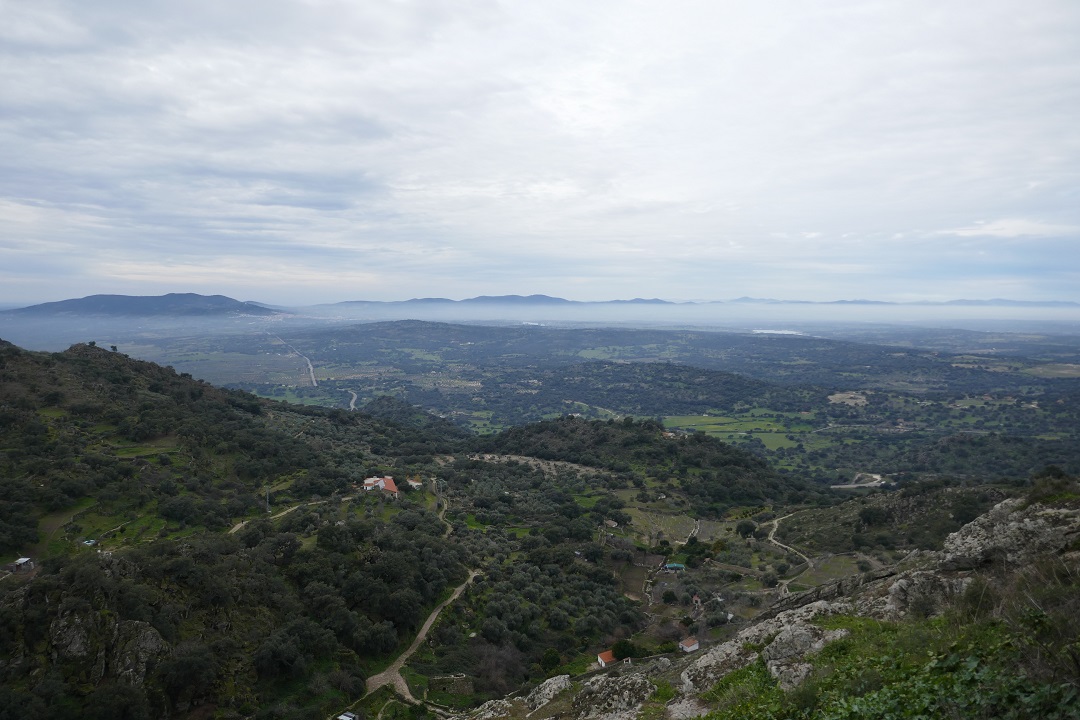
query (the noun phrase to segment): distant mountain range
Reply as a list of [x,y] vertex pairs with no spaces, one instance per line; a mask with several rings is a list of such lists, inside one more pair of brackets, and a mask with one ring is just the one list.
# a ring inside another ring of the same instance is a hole
[[250,315],[266,316],[279,314],[279,311],[257,303],[243,302],[221,295],[206,296],[192,293],[171,293],[158,296],[95,295],[82,298],[45,303],[6,311],[2,314],[30,316],[226,316]]
[[858,305],[881,306],[963,306],[986,307],[1080,307],[1080,303],[1072,301],[1027,301],[1003,299],[998,298],[986,300],[959,299],[944,301],[926,301],[896,302],[861,299],[828,301],[782,300],[767,298],[758,298],[742,297],[727,302],[743,304],[789,304],[812,305]]
[[402,301],[371,301],[361,300],[336,303],[330,306],[380,305],[453,304],[476,305],[585,305],[608,304],[633,304],[672,305],[676,303],[659,299],[647,299],[637,298],[629,300],[594,301],[576,301],[539,294],[526,296],[516,295],[492,296],[480,296],[457,301],[445,298],[419,298]]
[[[562,306],[700,306],[734,304],[835,306],[840,305],[889,306],[1052,307],[1080,307],[1080,303],[1069,301],[1023,301],[1003,299],[975,300],[964,299],[936,302],[923,301],[902,303],[861,299],[829,301],[809,301],[743,297],[727,301],[705,301],[673,302],[655,298],[601,301],[578,301],[538,294],[528,295],[481,296],[459,300],[443,298],[418,298],[401,301],[356,300],[316,306],[320,308],[437,306],[442,307],[462,306],[467,307],[498,306],[525,307]],[[159,296],[96,295],[0,311],[0,315],[37,316],[270,316],[303,310],[250,301],[240,301],[221,295],[206,296],[193,293],[172,293]]]

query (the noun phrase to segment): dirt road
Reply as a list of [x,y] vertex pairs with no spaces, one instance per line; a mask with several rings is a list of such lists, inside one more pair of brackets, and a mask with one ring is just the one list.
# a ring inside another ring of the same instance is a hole
[[[772,520],[772,528],[769,533],[767,539],[770,543],[802,558],[807,564],[806,570],[813,568],[813,560],[802,552],[792,547],[779,542],[775,538],[775,534],[779,527],[780,521],[792,516],[796,513],[791,513],[782,517]],[[781,595],[789,594],[788,585],[797,575],[780,581],[779,586]]]
[[402,667],[415,652],[426,638],[429,631],[441,612],[450,604],[456,600],[480,572],[472,569],[466,581],[456,588],[452,595],[433,610],[421,628],[413,642],[405,652],[401,655],[383,672],[368,678],[366,682],[366,689],[369,694],[381,687],[388,684],[393,685],[396,692],[408,701],[414,703],[420,702],[412,694],[406,682],[400,672]]

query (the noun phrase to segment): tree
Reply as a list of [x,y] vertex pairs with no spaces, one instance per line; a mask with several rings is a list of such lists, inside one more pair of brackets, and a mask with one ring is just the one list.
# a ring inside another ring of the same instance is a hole
[[546,673],[550,673],[556,669],[563,662],[559,653],[554,647],[548,647],[545,651],[540,661],[540,668]]
[[752,520],[748,519],[743,519],[736,526],[736,531],[741,537],[746,538],[752,535],[757,528],[757,524]]
[[643,653],[643,649],[628,639],[623,638],[616,642],[612,647],[612,651],[616,659],[640,657]]

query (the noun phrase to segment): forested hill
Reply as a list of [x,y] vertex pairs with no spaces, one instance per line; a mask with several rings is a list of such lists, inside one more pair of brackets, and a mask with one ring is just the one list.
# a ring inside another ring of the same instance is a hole
[[630,475],[642,483],[677,483],[700,514],[717,515],[734,505],[774,502],[800,503],[828,493],[801,480],[780,475],[759,458],[743,450],[703,434],[677,434],[666,432],[661,424],[650,420],[593,421],[567,416],[559,419],[521,426],[478,440],[478,447],[485,452],[529,456],[544,459],[568,461]]
[[[83,509],[90,503],[116,513],[150,514],[214,530],[264,504],[266,485],[286,485],[298,498],[341,491],[388,461],[425,462],[432,454],[454,451],[461,443],[460,431],[440,433],[374,419],[366,414],[298,407],[260,399],[245,393],[220,389],[165,368],[98,347],[79,344],[62,353],[30,353],[3,342],[0,355],[0,552],[23,550],[40,541],[37,522],[45,516],[68,508]],[[325,452],[331,440],[349,449]]]
[[408,642],[437,600],[466,578],[467,548],[444,540],[446,529],[421,498],[396,500],[354,490],[365,475],[427,466],[434,454],[457,450],[461,439],[376,420],[367,414],[299,408],[220,389],[102,348],[80,345],[58,354],[30,353],[0,342],[0,551],[6,562],[25,554],[38,566],[31,572],[0,573],[0,718],[125,718],[176,717],[247,717],[272,706],[274,718],[314,718],[361,695],[370,666]]

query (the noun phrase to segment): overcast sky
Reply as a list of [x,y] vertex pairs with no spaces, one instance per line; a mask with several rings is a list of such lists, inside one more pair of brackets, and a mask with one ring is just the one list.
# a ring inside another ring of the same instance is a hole
[[98,293],[151,294],[188,291],[281,303],[541,293],[582,300],[625,298],[720,299],[748,296],[819,300],[992,298],[1080,300],[1080,2],[1073,0],[588,1],[409,0],[0,0],[0,302],[41,302]]

